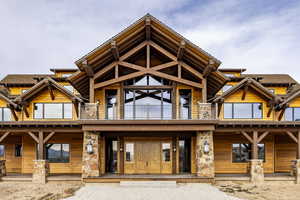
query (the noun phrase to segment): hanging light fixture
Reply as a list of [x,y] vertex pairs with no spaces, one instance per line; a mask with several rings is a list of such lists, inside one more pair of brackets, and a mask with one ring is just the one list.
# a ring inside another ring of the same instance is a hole
[[86,146],[87,153],[92,154],[93,152],[93,146],[91,142],[90,140]]
[[204,143],[203,149],[204,153],[209,153],[210,149],[210,145],[206,140]]

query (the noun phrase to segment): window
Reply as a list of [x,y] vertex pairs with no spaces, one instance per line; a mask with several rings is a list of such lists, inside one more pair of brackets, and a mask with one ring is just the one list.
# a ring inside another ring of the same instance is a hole
[[37,119],[71,119],[72,117],[72,104],[70,103],[38,103],[34,104],[34,118]]
[[269,91],[270,92],[274,94],[275,94],[275,89],[269,89],[271,88],[268,89]]
[[192,98],[191,94],[192,94],[190,89],[182,89],[180,90],[179,91],[179,101],[180,105],[179,112],[180,110],[179,116],[180,114],[180,119],[191,119],[191,98]]
[[235,77],[235,75],[233,74],[224,74],[225,76],[231,78]]
[[130,162],[134,161],[134,143],[126,143],[125,148],[125,160],[128,162]]
[[21,157],[22,155],[22,145],[20,144],[16,144],[15,147],[15,157]]
[[106,119],[116,119],[117,115],[117,106],[116,108],[117,100],[117,90],[105,90],[106,102]]
[[[247,162],[250,160],[251,160],[252,155],[251,148],[251,144],[247,144],[244,143],[240,144],[232,144],[232,162]],[[265,160],[265,145],[263,144],[258,144],[258,159]]]
[[230,85],[225,85],[222,90],[224,92],[225,92],[234,86]]
[[63,86],[63,87],[71,92],[74,92],[74,88],[70,85],[67,85]]
[[4,157],[5,153],[5,149],[4,145],[0,145],[0,157]]
[[0,121],[11,121],[11,112],[9,108],[4,107],[0,107]]
[[171,83],[171,82],[165,79],[163,79],[159,77],[146,75],[146,76],[136,78],[128,80],[124,82],[124,85],[129,86],[127,85],[144,86],[155,86],[166,85],[170,85]]
[[68,163],[70,160],[70,145],[68,144],[47,144],[46,147],[46,159],[51,163]]
[[64,78],[67,78],[71,76],[73,74],[71,73],[66,73],[62,74],[63,79]]
[[169,143],[162,143],[162,161],[167,162],[169,162],[171,158],[171,144]]
[[262,104],[260,103],[225,103],[224,106],[224,118],[227,119],[261,119],[262,117]]
[[26,92],[28,89],[22,89],[21,92],[22,94]]
[[286,108],[285,113],[285,120],[288,121],[300,121],[300,107],[289,107],[291,108]]

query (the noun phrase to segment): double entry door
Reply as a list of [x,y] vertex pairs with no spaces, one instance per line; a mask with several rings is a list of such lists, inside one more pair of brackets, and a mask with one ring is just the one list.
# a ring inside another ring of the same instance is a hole
[[124,141],[124,173],[127,174],[172,174],[172,140],[167,138],[126,138]]

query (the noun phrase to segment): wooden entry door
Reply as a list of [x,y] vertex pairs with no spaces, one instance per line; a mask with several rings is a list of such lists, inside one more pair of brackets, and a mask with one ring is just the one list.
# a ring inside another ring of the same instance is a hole
[[[127,174],[172,174],[172,161],[171,140],[153,139],[154,138],[148,139],[142,139],[140,138],[135,140],[131,139],[125,140],[125,147],[124,173]],[[165,153],[163,149],[166,145],[170,147],[169,152],[168,161],[166,159]]]

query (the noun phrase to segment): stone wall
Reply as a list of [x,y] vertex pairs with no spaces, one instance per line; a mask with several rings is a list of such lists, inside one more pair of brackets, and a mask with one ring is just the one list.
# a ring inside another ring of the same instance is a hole
[[6,174],[6,169],[5,160],[0,160],[0,177],[7,175]]
[[296,184],[300,184],[300,159],[296,160],[294,160],[293,163],[293,175],[295,176],[296,180]]
[[49,164],[47,160],[34,160],[34,165],[33,169],[32,182],[34,183],[45,184],[46,182],[47,177],[49,174]]
[[[214,178],[215,174],[214,157],[213,138],[213,132],[211,131],[206,131],[202,132],[197,132],[196,143],[196,160],[197,172],[197,176],[201,177],[210,178]],[[205,146],[206,143],[208,146],[208,152],[204,152],[206,151]]]
[[263,160],[251,160],[250,163],[250,178],[251,182],[255,184],[259,184],[264,182],[264,173],[263,164]]
[[[100,176],[100,172],[99,153],[99,133],[90,132],[86,131],[85,133],[84,131],[83,152],[82,172],[82,178],[95,177],[96,177]],[[87,150],[87,144],[91,144],[92,145],[93,153],[88,153]]]

